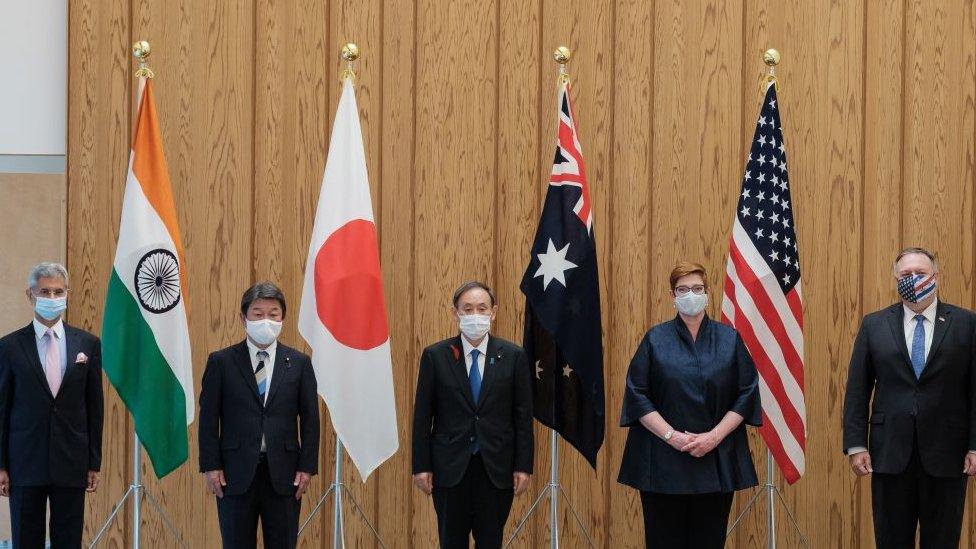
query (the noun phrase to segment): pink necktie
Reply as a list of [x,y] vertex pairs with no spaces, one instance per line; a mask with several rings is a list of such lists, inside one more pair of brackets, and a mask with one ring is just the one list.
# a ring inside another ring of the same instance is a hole
[[45,356],[45,368],[46,378],[53,395],[57,395],[62,381],[61,366],[59,348],[53,330],[50,329],[46,331],[45,336],[48,340]]

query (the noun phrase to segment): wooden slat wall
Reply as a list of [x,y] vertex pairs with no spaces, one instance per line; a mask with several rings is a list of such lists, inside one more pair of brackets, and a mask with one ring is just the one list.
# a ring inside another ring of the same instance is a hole
[[[674,261],[685,258],[703,262],[720,288],[732,211],[760,98],[761,51],[773,45],[783,53],[780,94],[804,276],[809,439],[807,475],[783,493],[813,547],[872,547],[869,483],[852,478],[840,449],[841,406],[850,346],[861,315],[895,300],[888,264],[898,247],[918,244],[938,250],[944,267],[943,298],[966,307],[976,304],[975,184],[976,172],[976,14],[972,0],[952,0],[935,5],[915,0],[772,2],[759,1],[597,0],[566,3],[510,0],[219,1],[79,0],[69,6],[68,260],[75,284],[69,320],[97,332],[116,238],[132,116],[133,72],[129,44],[140,37],[152,42],[158,106],[187,255],[189,303],[198,384],[206,354],[241,338],[236,304],[244,287],[261,278],[279,282],[292,305],[283,340],[299,345],[295,322],[305,258],[339,86],[337,49],[351,39],[362,46],[357,85],[391,321],[401,451],[364,485],[346,462],[351,491],[391,547],[432,547],[436,538],[431,502],[410,487],[409,429],[419,353],[423,346],[452,332],[448,295],[460,280],[479,277],[496,286],[501,303],[497,334],[519,340],[523,303],[518,289],[550,168],[555,120],[553,47],[565,43],[577,53],[569,66],[596,216],[606,348],[607,440],[596,472],[565,445],[559,458],[564,486],[600,548],[639,547],[643,541],[638,498],[614,482],[626,433],[616,427],[624,375],[634,347],[646,328],[673,315],[665,278]],[[160,483],[145,466],[146,482],[192,547],[219,546],[215,507],[196,472],[195,427],[191,427],[191,462]],[[103,485],[87,506],[86,540],[92,537],[131,477],[129,417],[108,384]],[[330,481],[335,446],[325,406],[320,472],[304,505],[305,514]],[[761,507],[747,516],[729,546],[754,547],[766,535]],[[309,528],[302,546],[323,547],[331,542],[330,516],[324,512]],[[544,488],[549,465],[548,433],[539,428],[534,492]],[[543,513],[518,537],[518,547],[544,547],[549,537]],[[356,547],[372,547],[369,533],[352,511],[347,517],[347,540]],[[143,530],[154,546],[168,546],[160,518],[147,509]],[[109,547],[122,546],[131,534],[125,513],[108,533]],[[564,546],[584,546],[567,510],[561,513]],[[963,547],[976,542],[976,516],[967,510]],[[509,530],[530,505],[531,494],[516,501]],[[789,547],[799,542],[781,519],[778,536]],[[761,472],[766,454],[753,433],[754,458]]]

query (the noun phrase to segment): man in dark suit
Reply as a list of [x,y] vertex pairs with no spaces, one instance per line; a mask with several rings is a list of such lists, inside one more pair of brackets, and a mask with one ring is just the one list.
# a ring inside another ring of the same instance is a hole
[[9,496],[14,547],[28,549],[45,547],[45,515],[50,503],[50,539],[53,549],[81,547],[86,490],[94,493],[99,483],[103,418],[103,403],[100,342],[94,335],[65,324],[61,318],[67,305],[68,275],[64,267],[54,263],[41,263],[29,274],[27,296],[35,312],[32,323],[0,339],[0,495]]
[[533,463],[532,384],[527,356],[520,346],[487,334],[498,309],[492,291],[481,282],[468,282],[454,293],[453,303],[461,334],[434,344],[425,349],[421,358],[414,413],[413,436],[413,481],[425,493],[433,496],[441,548],[467,548],[472,533],[478,548],[501,548],[504,527],[515,495],[523,493],[530,483]]
[[902,302],[865,316],[852,352],[844,409],[844,448],[854,472],[860,476],[871,474],[875,535],[878,548],[914,547],[917,527],[922,548],[958,547],[968,476],[976,473],[976,316],[970,311],[937,300],[938,265],[932,252],[919,248],[907,248],[897,256],[893,270]]
[[292,548],[296,546],[301,499],[311,478],[318,471],[319,415],[315,376],[308,356],[277,341],[286,312],[285,296],[274,284],[263,282],[250,287],[241,298],[240,315],[246,334],[245,341],[210,354],[204,373],[200,398],[199,436],[200,466],[210,491],[216,496],[221,534],[224,548],[244,549],[256,547],[257,523],[261,520],[265,548]]

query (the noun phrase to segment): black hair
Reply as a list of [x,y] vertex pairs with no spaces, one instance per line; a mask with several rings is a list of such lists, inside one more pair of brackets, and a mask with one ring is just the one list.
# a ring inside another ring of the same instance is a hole
[[473,289],[480,289],[485,291],[489,296],[492,306],[495,306],[496,301],[494,291],[485,284],[479,281],[470,281],[463,284],[454,292],[452,301],[455,308],[457,308],[458,302],[461,296],[465,293]]
[[282,310],[282,318],[284,318],[287,310],[285,298],[283,293],[279,287],[270,282],[264,281],[255,284],[246,290],[242,296],[240,308],[242,316],[246,316],[248,310],[253,302],[259,299],[270,299],[278,301]]

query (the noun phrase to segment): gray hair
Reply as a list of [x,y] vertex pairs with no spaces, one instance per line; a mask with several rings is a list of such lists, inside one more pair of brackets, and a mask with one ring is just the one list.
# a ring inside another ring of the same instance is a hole
[[454,307],[457,308],[459,299],[467,292],[474,289],[480,289],[485,291],[488,295],[492,306],[496,304],[495,294],[491,288],[485,284],[479,281],[471,281],[464,283],[454,292],[452,300]]
[[28,285],[30,289],[36,289],[39,280],[43,278],[60,278],[64,280],[67,287],[68,281],[68,273],[65,267],[59,263],[49,262],[42,262],[31,269],[28,278]]
[[927,249],[919,247],[908,247],[900,251],[897,255],[892,265],[892,271],[897,277],[897,265],[901,259],[908,255],[920,254],[926,256],[930,261],[933,267],[933,272],[939,272],[939,265],[935,254]]

